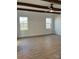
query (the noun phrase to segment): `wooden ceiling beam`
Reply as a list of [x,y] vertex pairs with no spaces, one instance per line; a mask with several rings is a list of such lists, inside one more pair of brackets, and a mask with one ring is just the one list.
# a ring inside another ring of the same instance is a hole
[[61,1],[59,0],[43,0],[41,1],[45,1],[53,3],[61,4]]
[[49,13],[58,14],[62,14],[59,12],[51,12],[39,10],[28,9],[22,8],[17,8],[17,10],[27,11],[36,12],[45,13]]
[[[49,7],[45,6],[37,5],[29,3],[19,2],[17,2],[17,5],[26,6],[32,7],[45,9],[49,9]],[[61,9],[57,8],[54,7],[53,10],[56,11],[61,11]]]

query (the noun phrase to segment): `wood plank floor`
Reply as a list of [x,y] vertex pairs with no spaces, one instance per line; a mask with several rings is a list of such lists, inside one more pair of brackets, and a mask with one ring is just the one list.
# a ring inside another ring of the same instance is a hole
[[52,35],[48,35],[50,36],[43,36],[39,37],[27,38],[19,39],[17,42],[17,59],[61,59],[61,40],[60,36]]

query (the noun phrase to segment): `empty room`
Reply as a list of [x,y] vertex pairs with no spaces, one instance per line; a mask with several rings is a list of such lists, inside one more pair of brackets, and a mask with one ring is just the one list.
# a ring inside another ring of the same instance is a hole
[[61,59],[61,0],[17,0],[17,59]]

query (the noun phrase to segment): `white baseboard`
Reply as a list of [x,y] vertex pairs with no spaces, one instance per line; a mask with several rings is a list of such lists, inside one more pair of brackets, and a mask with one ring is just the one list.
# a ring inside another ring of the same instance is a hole
[[45,36],[52,35],[56,35],[53,33],[49,34],[45,34],[37,35],[29,36],[17,37],[17,39],[28,38],[36,37]]

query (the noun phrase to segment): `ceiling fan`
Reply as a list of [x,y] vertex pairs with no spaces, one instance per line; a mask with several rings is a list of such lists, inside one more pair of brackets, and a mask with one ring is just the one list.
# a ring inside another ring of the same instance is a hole
[[49,7],[49,12],[61,12],[59,11],[55,11],[53,5],[55,4],[51,3]]
[[53,8],[53,3],[51,3],[49,8],[49,12],[53,12],[54,11]]

